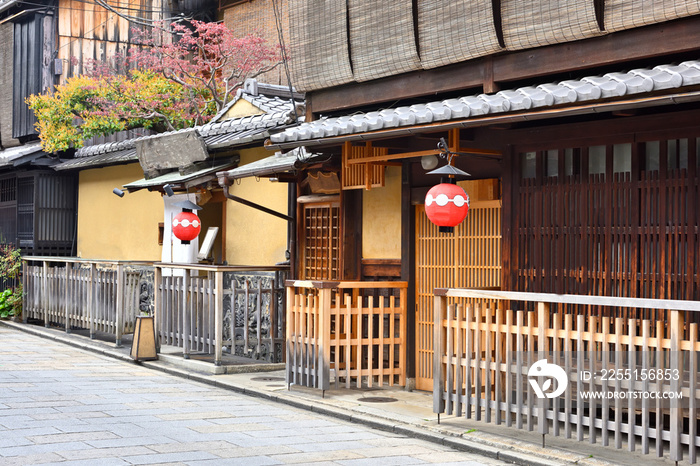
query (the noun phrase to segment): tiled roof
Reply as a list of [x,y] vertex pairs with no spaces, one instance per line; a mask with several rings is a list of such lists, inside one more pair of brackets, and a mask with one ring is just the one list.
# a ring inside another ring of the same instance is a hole
[[[293,114],[290,110],[292,105],[288,103],[286,111],[243,117],[214,123],[210,123],[194,128],[204,140],[208,149],[216,149],[248,144],[269,137],[269,129],[289,124],[293,122]],[[138,160],[136,152],[136,141],[157,137],[161,137],[192,130],[188,128],[179,131],[169,132],[122,141],[83,147],[76,152],[74,159],[62,163],[55,168],[60,170],[101,166]]]
[[40,143],[37,142],[5,149],[0,152],[0,167],[9,166],[14,165],[16,161],[24,156],[41,152],[41,148]]
[[609,73],[602,76],[592,76],[577,80],[571,80],[501,91],[494,94],[482,94],[402,107],[338,117],[325,118],[288,128],[281,132],[271,135],[270,140],[274,145],[291,146],[300,144],[284,144],[290,143],[404,127],[430,123],[540,109],[548,107],[630,96],[700,84],[700,61],[689,61],[676,65],[663,65],[650,69],[637,69],[626,72]]
[[68,160],[54,167],[57,170],[65,170],[101,166],[124,163],[138,160],[135,147],[89,156],[80,157]]
[[288,153],[277,152],[273,155],[244,165],[227,171],[217,173],[217,177],[221,179],[225,178],[234,179],[244,178],[254,176],[268,176],[276,174],[284,173],[318,160],[319,155],[310,153],[303,147],[299,147],[286,152]]

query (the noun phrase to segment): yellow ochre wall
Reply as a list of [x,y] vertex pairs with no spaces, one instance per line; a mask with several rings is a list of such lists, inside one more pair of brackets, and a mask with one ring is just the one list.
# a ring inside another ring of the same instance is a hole
[[161,261],[161,247],[158,243],[158,225],[164,219],[164,205],[161,196],[157,193],[144,190],[126,194],[122,199],[112,193],[113,189],[144,177],[139,163],[80,171],[79,181],[77,252],[79,257],[88,259]]
[[401,259],[401,167],[388,166],[386,170],[385,186],[381,188],[375,188],[363,191],[362,254],[363,259]]
[[[226,259],[230,265],[252,265],[269,266],[285,261],[285,252],[287,248],[287,221],[231,200],[226,200]],[[235,182],[229,189],[229,193],[287,215],[287,183],[271,182],[266,178],[248,177]],[[271,156],[272,152],[261,148],[240,151],[240,166]]]

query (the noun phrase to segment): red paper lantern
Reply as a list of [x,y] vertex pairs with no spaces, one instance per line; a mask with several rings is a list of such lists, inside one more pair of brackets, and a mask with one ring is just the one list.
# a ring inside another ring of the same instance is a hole
[[201,230],[201,222],[198,216],[191,212],[182,211],[173,218],[172,229],[175,236],[183,242],[188,242],[196,238],[199,234]]
[[442,183],[435,186],[428,191],[425,201],[425,210],[428,217],[431,222],[441,227],[454,227],[464,220],[469,210],[469,197],[463,189],[455,184],[446,183]]

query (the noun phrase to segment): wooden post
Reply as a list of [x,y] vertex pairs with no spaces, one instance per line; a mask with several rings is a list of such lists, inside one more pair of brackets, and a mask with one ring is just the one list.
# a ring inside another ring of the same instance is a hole
[[88,310],[89,328],[90,338],[93,339],[95,338],[95,307],[94,302],[95,296],[94,281],[95,269],[96,267],[94,262],[90,262],[89,275],[89,280],[87,292],[88,296]]
[[45,261],[43,261],[42,291],[42,299],[41,299],[44,316],[44,324],[47,329],[49,326],[49,304],[48,271],[48,263]]
[[[223,328],[224,322],[223,309],[224,291],[223,276],[224,272],[217,270],[215,273],[215,293],[216,297],[215,306],[215,366],[221,366],[222,362],[223,336]],[[232,334],[232,340],[234,337]]]
[[117,263],[117,274],[116,307],[115,311],[116,317],[116,326],[115,330],[116,340],[116,346],[121,348],[122,344],[121,342],[124,328],[124,302],[125,286],[124,265],[121,263]]
[[[185,359],[189,359],[191,347],[190,343],[191,335],[191,326],[188,314],[189,314],[190,304],[188,301],[190,276],[190,271],[183,267],[181,308],[180,311],[183,336],[182,334],[183,357]],[[217,302],[219,298],[217,295]]]
[[286,288],[286,308],[285,312],[287,313],[286,319],[285,334],[286,357],[285,360],[285,377],[288,388],[293,382],[293,377],[292,373],[295,356],[295,352],[294,343],[292,339],[292,331],[295,320],[293,316],[289,314],[295,311],[294,303],[295,304],[294,288],[290,286]]
[[[547,342],[547,330],[549,325],[550,307],[549,303],[540,302],[537,304],[538,320],[538,360],[545,359],[547,358],[547,351],[548,347]],[[547,407],[547,398],[539,398],[537,403],[538,407],[538,433],[543,436],[543,443],[544,441],[544,437],[548,432]]]
[[162,277],[162,269],[156,265],[154,268],[154,311],[153,309],[154,317],[154,322],[156,347],[158,353],[160,350],[161,322],[162,318],[163,292],[161,287]]
[[442,354],[446,351],[445,342],[443,338],[443,321],[446,315],[447,299],[445,296],[434,296],[434,327],[433,331],[434,335],[433,346],[433,412],[439,414],[443,412],[445,407],[443,398],[444,388],[444,377],[442,369]]
[[[674,310],[670,312],[670,368],[672,374],[678,374],[680,377],[671,377],[670,386],[671,393],[677,393],[681,391],[682,381],[684,372],[681,349],[681,344],[683,337],[685,312]],[[683,432],[683,419],[681,403],[681,399],[670,399],[670,457],[671,461],[680,462],[683,458],[683,448],[681,442],[681,435]],[[696,393],[692,392],[690,396],[694,398]],[[691,377],[697,377],[697,373],[691,375]],[[695,440],[691,438],[691,445]],[[690,422],[695,422],[695,419],[691,419]]]
[[66,260],[65,279],[65,285],[64,290],[65,298],[64,302],[65,320],[65,329],[66,333],[70,333],[71,328],[70,321],[70,304],[71,300],[70,293],[70,281],[71,263]]
[[[407,305],[408,299],[407,300],[408,292],[407,288],[400,288],[400,301],[399,306],[401,315],[400,318],[400,327],[399,331],[401,348],[402,347],[406,346],[407,340],[407,316],[409,313]],[[407,358],[406,352],[400,349],[399,354],[399,369],[400,373],[399,378],[399,385],[406,387],[407,382],[406,377],[407,369],[406,364]],[[394,315],[392,311],[391,318],[394,319]],[[383,365],[383,361],[380,359],[380,365]],[[380,314],[382,320],[383,322],[383,314]],[[379,382],[381,387],[383,382]],[[391,378],[393,381],[393,373]]]
[[330,328],[331,298],[332,288],[323,288],[319,290],[319,305],[317,309],[318,315],[318,328],[314,329],[319,343],[318,352],[318,364],[317,368],[318,384],[317,388],[325,391],[329,388],[330,368],[330,351],[331,347],[330,336]]
[[27,298],[28,288],[27,284],[28,278],[27,279],[28,271],[28,262],[23,260],[22,269],[22,288],[24,292],[23,296],[22,311],[23,309],[22,316],[23,323],[27,324],[28,318],[28,302]]

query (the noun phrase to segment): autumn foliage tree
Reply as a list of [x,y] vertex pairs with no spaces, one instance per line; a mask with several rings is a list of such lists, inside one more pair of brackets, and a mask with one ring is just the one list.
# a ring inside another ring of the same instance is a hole
[[69,79],[52,93],[32,96],[27,100],[29,106],[35,113],[43,149],[51,153],[82,147],[86,138],[141,127],[159,131],[180,129],[205,123],[228,104],[244,81],[271,70],[281,62],[280,47],[268,45],[260,36],[253,35],[237,38],[222,24],[193,21],[187,24],[173,23],[168,30],[158,27],[137,36],[138,47],[133,47],[125,58],[113,57],[109,62],[120,61],[125,71],[120,73],[106,63],[90,63],[90,72]]

